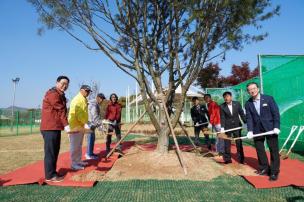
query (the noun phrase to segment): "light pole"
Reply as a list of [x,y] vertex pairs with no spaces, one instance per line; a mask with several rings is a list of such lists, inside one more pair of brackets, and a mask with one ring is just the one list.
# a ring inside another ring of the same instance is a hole
[[18,77],[14,78],[16,79],[12,79],[13,85],[14,86],[13,95],[12,110],[12,119],[11,126],[11,130],[13,130],[14,115],[14,111],[15,99],[16,86],[17,84],[20,80],[20,78]]

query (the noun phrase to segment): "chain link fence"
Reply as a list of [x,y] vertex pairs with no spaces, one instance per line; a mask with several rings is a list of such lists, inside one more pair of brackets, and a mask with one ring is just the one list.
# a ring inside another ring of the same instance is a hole
[[0,137],[3,136],[22,135],[38,133],[40,132],[39,127],[40,129],[41,113],[40,109],[36,109],[32,110],[29,110],[15,111],[13,117],[10,111],[6,110],[0,110]]

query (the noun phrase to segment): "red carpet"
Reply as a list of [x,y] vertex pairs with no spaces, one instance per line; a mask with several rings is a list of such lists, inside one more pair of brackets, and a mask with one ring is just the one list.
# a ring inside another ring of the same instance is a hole
[[[285,159],[287,160],[281,160],[280,174],[278,180],[273,182],[269,181],[267,176],[243,176],[246,180],[256,188],[271,188],[289,186],[291,185],[296,186],[300,186],[298,187],[304,186],[304,162],[297,160]],[[248,146],[244,146],[245,159],[245,163],[252,168],[257,169],[258,165],[257,157],[255,148]],[[232,159],[233,163],[237,163],[236,158],[237,160],[236,149],[235,145],[232,145],[231,149],[232,155]],[[150,151],[155,149],[157,145],[149,144],[144,145],[139,146],[145,150]],[[180,145],[180,149],[185,152],[192,150],[193,147],[190,145]],[[217,161],[220,163],[224,163],[224,161]],[[175,146],[171,146],[171,148],[175,148]],[[269,160],[269,153],[267,153]]]
[[[280,172],[278,180],[273,182],[268,180],[269,176],[243,176],[244,178],[256,188],[268,188],[281,187],[293,185],[294,186],[300,186],[298,187],[304,186],[304,163],[298,160],[292,159],[287,159],[285,160],[281,160],[280,163]],[[245,162],[250,166],[256,169],[258,168],[258,164],[256,152],[255,148],[247,146],[245,148],[244,146],[245,158],[246,156]],[[267,152],[268,159],[270,160],[269,152]],[[233,157],[236,158],[236,156]]]
[[[297,160],[285,159],[287,160],[281,160],[281,165],[279,179],[274,182],[270,182],[267,176],[242,176],[256,188],[269,188],[289,186],[291,185],[296,186],[304,186],[304,163]],[[103,173],[109,171],[119,156],[114,154],[105,162],[104,158],[100,161],[94,160],[90,160],[90,166],[86,167],[85,170],[75,172],[70,169],[70,162],[69,151],[60,155],[58,161],[57,166],[59,174],[66,174],[64,181],[59,183],[47,183],[51,185],[62,186],[93,187],[95,181],[80,182],[71,180],[71,176],[86,173],[87,173],[93,170],[103,172]],[[38,162],[31,164],[4,175],[0,176],[0,186],[5,186],[36,183],[43,184],[44,182],[44,174],[43,161],[38,161]],[[247,146],[244,146],[245,158],[245,163],[252,168],[257,169],[258,165],[255,148]],[[105,144],[100,144],[95,146],[95,153],[99,153],[100,157],[104,155],[105,149]],[[151,151],[156,148],[156,144],[139,145],[144,150]],[[235,159],[237,159],[236,154],[236,148],[233,144],[231,149],[233,163],[237,163]],[[123,150],[125,151],[134,145],[134,142],[123,142]],[[185,152],[192,149],[192,145],[181,145],[180,149]],[[83,155],[84,153],[86,148],[83,148]],[[175,146],[170,147],[174,148]]]
[[[91,187],[94,185],[95,181],[79,182],[81,181],[74,181],[71,179],[73,175],[79,175],[77,174],[87,173],[93,170],[102,172],[106,172],[111,169],[114,163],[118,158],[118,154],[113,154],[106,162],[104,158],[100,161],[102,155],[104,157],[105,149],[105,144],[96,144],[95,147],[95,153],[99,153],[99,160],[89,160],[89,165],[84,170],[78,171],[74,171],[70,169],[70,153],[68,152],[59,155],[57,166],[57,170],[61,175],[66,174],[63,182],[55,183],[46,183],[50,185],[63,186]],[[42,160],[37,162],[18,169],[14,171],[1,176],[0,177],[0,186],[7,186],[25,184],[30,184],[35,183],[44,184],[44,164]],[[125,151],[135,144],[133,142],[123,142],[123,150]],[[83,149],[83,155],[85,154],[86,146]]]
[[[300,186],[298,187],[304,186],[304,163],[298,160],[287,159],[285,160],[281,160],[280,171],[279,177],[277,181],[269,181],[267,176],[243,176],[246,180],[256,188],[268,188],[283,187],[292,185],[295,186]],[[255,148],[248,146],[244,146],[245,159],[245,163],[249,166],[255,169],[258,169],[258,163],[257,156]],[[235,145],[232,145],[231,149],[232,155],[232,159],[233,163],[237,163],[236,158],[237,160],[236,149]],[[269,152],[267,152],[268,158],[270,161]],[[218,161],[219,163],[223,163],[223,161]]]

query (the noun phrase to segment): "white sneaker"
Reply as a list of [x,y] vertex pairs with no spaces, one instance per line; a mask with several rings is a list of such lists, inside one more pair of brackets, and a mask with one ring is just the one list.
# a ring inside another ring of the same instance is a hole
[[77,163],[79,166],[86,166],[90,163],[87,162],[81,161]]
[[97,160],[99,158],[96,156],[92,156],[85,154],[85,158],[88,160]]
[[73,170],[84,170],[84,166],[78,165],[80,164],[75,164],[77,165],[72,165],[71,168]]

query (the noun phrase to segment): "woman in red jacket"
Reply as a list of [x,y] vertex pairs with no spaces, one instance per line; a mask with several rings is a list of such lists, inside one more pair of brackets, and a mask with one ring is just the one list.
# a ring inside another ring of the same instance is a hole
[[[113,92],[110,96],[110,102],[107,107],[105,117],[108,120],[112,122],[112,123],[109,127],[109,133],[113,132],[115,130],[116,137],[118,142],[121,138],[120,121],[121,123],[121,106],[118,102],[118,96],[114,93]],[[107,155],[110,151],[110,147],[112,139],[110,138],[112,137],[111,135],[107,135],[106,146],[106,153]],[[121,146],[120,144],[117,148],[118,151],[121,152]]]

